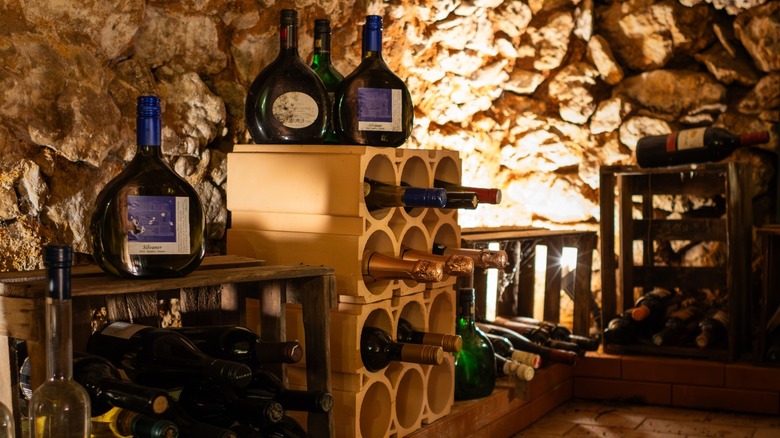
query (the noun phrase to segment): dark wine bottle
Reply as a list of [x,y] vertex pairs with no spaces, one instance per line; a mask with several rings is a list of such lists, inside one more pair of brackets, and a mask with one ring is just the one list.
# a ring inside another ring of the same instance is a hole
[[614,317],[609,321],[607,326],[604,330],[604,335],[605,344],[627,345],[637,343],[637,328],[638,322],[632,318],[629,310],[628,312]]
[[538,344],[558,349],[573,351],[583,355],[583,350],[579,345],[574,342],[559,340],[552,338],[549,331],[544,327],[535,325],[522,323],[498,316],[492,321],[485,321],[491,324],[501,326],[512,330]]
[[484,397],[490,395],[495,387],[497,373],[495,353],[491,343],[485,334],[475,324],[475,320],[473,279],[469,277],[462,277],[457,296],[456,332],[462,339],[462,347],[460,352],[456,354],[455,367],[455,385],[454,396],[455,400],[466,400]]
[[647,168],[716,161],[724,159],[739,147],[765,143],[769,141],[769,132],[756,132],[739,135],[734,134],[722,128],[712,127],[681,130],[670,134],[649,136],[642,138],[636,144],[636,158],[639,166]]
[[667,312],[667,306],[672,302],[676,295],[675,293],[669,290],[661,288],[656,288],[644,294],[636,300],[635,305],[631,312],[631,317],[637,321],[641,321],[648,319],[650,324],[657,324],[662,322]]
[[717,309],[699,322],[699,328],[700,332],[695,340],[696,345],[701,349],[706,349],[719,346],[724,346],[728,345],[729,335],[728,331],[729,321],[729,315],[727,311],[723,309]]
[[382,56],[382,17],[377,15],[368,15],[363,26],[362,37],[362,60],[359,66],[341,82],[335,96],[335,129],[344,143],[371,146],[382,146],[397,147],[405,143],[411,133],[414,112],[411,96],[404,82],[389,69]]
[[[229,429],[215,425],[193,418],[173,397],[168,395],[170,408],[159,417],[172,421],[178,427],[182,437],[193,438],[239,438],[238,435]],[[221,386],[223,389],[228,387]]]
[[401,258],[404,260],[418,261],[416,260],[429,260],[443,263],[445,273],[454,276],[468,276],[472,275],[474,267],[473,259],[469,257],[457,255],[445,256],[434,254],[410,248],[402,247],[401,252]]
[[533,342],[527,338],[512,330],[504,327],[486,323],[477,323],[477,326],[487,334],[493,334],[505,337],[510,341],[515,349],[534,353],[539,355],[544,363],[560,363],[574,365],[578,363],[579,355],[573,351],[552,348],[542,345]]
[[292,418],[285,415],[280,422],[260,429],[245,425],[238,424],[232,428],[240,438],[308,438],[309,436],[299,423]]
[[403,318],[399,318],[397,328],[397,332],[396,337],[399,342],[428,345],[440,346],[446,352],[459,352],[462,347],[462,339],[457,335],[419,331],[415,329],[413,325],[407,320]]
[[372,283],[378,281],[397,279],[411,280],[425,283],[438,282],[443,279],[444,271],[444,267],[443,263],[424,259],[414,261],[404,260],[373,251],[366,251],[363,256],[362,265],[362,272],[363,278],[366,283]]
[[500,189],[492,188],[483,188],[464,186],[439,179],[434,179],[434,187],[442,188],[450,192],[472,192],[477,194],[479,204],[499,204],[501,201],[502,193]]
[[485,269],[494,268],[503,269],[508,263],[508,256],[505,250],[474,249],[470,248],[461,248],[448,246],[440,243],[434,243],[432,249],[433,254],[448,256],[455,255],[460,255],[470,257],[474,262],[475,266]]
[[298,52],[298,22],[297,11],[290,9],[282,9],[280,16],[280,50],[276,59],[259,73],[252,83],[248,91],[245,107],[246,126],[254,143],[274,143],[317,144],[322,143],[328,131],[332,111],[329,103],[327,90],[322,80],[301,58]]
[[243,364],[214,358],[203,353],[185,336],[172,330],[163,329],[121,322],[114,322],[95,332],[88,340],[87,352],[105,357],[127,374],[130,379],[137,383],[167,389],[179,387],[194,379],[209,378],[232,387],[243,387],[250,383],[252,373],[250,368]]
[[155,96],[142,96],[138,98],[137,117],[137,150],[134,157],[123,171],[106,185],[96,199],[90,223],[90,234],[95,262],[105,271],[113,275],[131,278],[183,277],[199,266],[205,254],[204,230],[205,226],[204,212],[197,192],[163,160],[161,149],[161,118],[160,99]]
[[313,391],[294,390],[288,389],[284,384],[276,375],[269,371],[264,369],[258,369],[253,372],[252,381],[249,386],[240,390],[239,394],[245,397],[270,398],[279,402],[285,411],[300,411],[318,413],[327,413],[332,409],[334,401],[331,393],[327,391],[311,390]]
[[702,308],[696,304],[692,304],[680,308],[671,313],[666,319],[663,328],[658,332],[652,336],[652,342],[657,346],[665,346],[670,345],[675,346],[684,344],[692,338],[698,326],[698,322],[702,314]]
[[777,329],[767,335],[766,338],[765,357],[766,361],[770,363],[780,363],[780,330]]
[[[312,70],[320,77],[328,93],[329,100],[328,104],[332,110],[335,102],[335,91],[343,80],[343,76],[332,63],[331,56],[331,28],[330,21],[326,19],[315,19],[314,26],[314,47],[311,65]],[[328,132],[325,138],[325,143],[338,143],[333,122],[333,117],[331,117],[328,126]]]
[[479,204],[479,199],[476,193],[474,192],[447,191],[447,201],[443,209],[467,209],[472,210],[477,208]]
[[170,328],[186,337],[194,343],[196,347],[206,354],[213,357],[242,363],[248,366],[254,370],[265,364],[296,363],[303,358],[303,349],[298,341],[266,342],[248,328],[237,326],[223,325],[221,326],[205,326]]
[[165,391],[132,383],[122,379],[120,372],[113,364],[103,357],[81,353],[74,353],[73,364],[73,379],[85,388],[90,397],[91,411],[91,417],[97,417],[105,414],[114,407],[126,409],[152,415],[160,414],[168,409],[168,402]]
[[269,398],[253,397],[241,397],[231,388],[210,381],[202,380],[188,383],[181,390],[178,401],[182,408],[187,411],[189,415],[211,424],[226,428],[238,422],[261,428],[280,422],[285,412],[281,404],[277,401]]
[[540,355],[533,353],[515,349],[510,341],[505,337],[498,335],[489,333],[485,333],[489,340],[493,346],[495,353],[504,357],[529,366],[535,369],[541,368],[542,360]]
[[521,381],[531,381],[535,375],[535,371],[533,367],[527,365],[504,357],[500,355],[496,354],[495,357],[498,375],[503,376],[512,376]]
[[391,361],[399,361],[426,364],[438,365],[442,362],[444,353],[441,347],[430,345],[423,345],[394,342],[384,330],[376,327],[364,326],[361,331],[360,348],[362,361],[367,371],[377,371],[386,368]]
[[583,350],[590,351],[594,351],[598,350],[601,340],[585,336],[575,335],[565,326],[547,321],[540,321],[530,317],[520,316],[515,316],[508,319],[515,322],[540,328],[546,331],[549,335],[551,339],[573,343]]
[[400,207],[423,207],[442,208],[446,205],[447,199],[447,193],[444,189],[432,188],[404,187],[385,183],[369,178],[364,178],[364,199],[369,212],[383,208]]
[[92,438],[113,438],[118,437],[153,438],[177,438],[179,435],[179,430],[177,425],[171,421],[144,414],[127,409],[113,408],[103,414],[92,418]]

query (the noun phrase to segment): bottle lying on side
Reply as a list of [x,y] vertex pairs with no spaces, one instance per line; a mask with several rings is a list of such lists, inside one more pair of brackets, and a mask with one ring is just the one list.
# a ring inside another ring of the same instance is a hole
[[538,354],[542,359],[543,363],[560,363],[574,365],[579,362],[579,356],[576,352],[554,348],[547,347],[533,342],[527,338],[512,330],[499,326],[486,323],[477,323],[477,327],[486,333],[502,336],[508,339],[512,344],[515,349]]
[[224,428],[228,428],[236,422],[262,428],[280,422],[285,414],[282,405],[273,399],[241,397],[233,389],[206,380],[190,382],[181,389],[178,402],[183,409],[191,416],[213,425]]
[[444,267],[443,263],[436,261],[421,259],[414,261],[408,260],[404,260],[373,251],[368,250],[364,252],[362,262],[362,273],[364,281],[368,284],[379,281],[399,279],[416,281],[425,283],[438,282],[442,280],[444,275]]
[[400,257],[404,260],[418,261],[416,260],[429,260],[443,263],[445,274],[455,276],[467,276],[472,275],[474,268],[474,262],[472,258],[459,255],[451,255],[447,256],[434,254],[410,248],[402,248]]
[[462,338],[458,335],[417,331],[410,322],[403,318],[399,318],[396,337],[399,342],[428,345],[440,346],[446,352],[459,352],[462,347]]
[[391,361],[398,361],[437,365],[442,364],[444,352],[440,346],[401,343],[393,341],[388,333],[378,327],[364,326],[361,333],[360,345],[361,357],[363,364],[368,371],[378,371],[387,367]]
[[510,376],[522,381],[528,381],[532,380],[535,374],[534,368],[525,364],[504,357],[497,354],[495,356],[498,375],[503,376]]
[[506,337],[489,333],[485,333],[493,346],[495,353],[511,360],[530,366],[535,369],[539,369],[542,364],[542,360],[541,356],[535,353],[515,349],[510,341]]
[[331,393],[327,391],[309,390],[296,390],[288,389],[277,375],[265,369],[258,369],[253,372],[252,382],[245,388],[237,390],[240,396],[251,398],[265,398],[274,400],[280,403],[285,411],[299,411],[317,413],[327,413],[332,409],[334,401]]
[[461,248],[449,246],[439,243],[434,243],[432,249],[432,253],[445,256],[458,255],[466,256],[472,258],[475,266],[485,269],[493,268],[504,269],[508,264],[508,254],[503,250],[474,249],[472,248]]
[[179,435],[179,430],[176,424],[168,420],[157,418],[130,410],[118,408],[113,408],[103,414],[92,418],[92,438],[113,438],[117,437],[128,438],[177,438]]
[[575,335],[566,327],[559,324],[546,321],[540,321],[530,317],[519,316],[515,316],[510,318],[506,318],[496,317],[494,321],[501,319],[507,319],[515,323],[527,326],[529,329],[533,328],[537,328],[542,330],[548,334],[550,339],[575,344],[579,348],[586,351],[597,351],[601,343],[599,339],[585,336]]
[[545,328],[517,322],[501,317],[495,317],[493,321],[485,321],[486,323],[507,328],[521,335],[538,344],[553,348],[572,351],[580,355],[584,354],[584,350],[577,344],[573,342],[564,341],[553,339]]
[[298,341],[268,342],[261,340],[259,336],[247,328],[238,326],[223,325],[219,326],[201,326],[168,328],[183,335],[193,342],[197,348],[206,354],[217,358],[242,363],[254,370],[265,364],[290,364],[299,362],[303,356],[303,349]]

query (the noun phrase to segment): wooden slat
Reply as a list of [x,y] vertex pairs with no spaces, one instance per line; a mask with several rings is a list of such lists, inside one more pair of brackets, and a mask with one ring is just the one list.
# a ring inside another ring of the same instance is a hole
[[544,304],[543,317],[545,321],[558,323],[560,319],[561,272],[561,266],[560,262],[562,253],[562,242],[560,237],[548,237],[544,243],[547,247],[547,254],[545,280]]
[[[639,219],[633,221],[632,239],[646,241],[663,240],[719,241],[724,243],[727,238],[726,225],[726,221],[719,219],[711,219],[698,218],[694,219],[666,220]],[[652,251],[652,245],[645,245],[649,251]]]
[[0,336],[7,336],[21,339],[32,340],[42,342],[45,321],[44,316],[45,303],[43,299],[35,300],[13,297],[8,297],[0,296]]
[[605,326],[618,312],[616,296],[617,282],[617,260],[615,250],[615,200],[616,176],[610,167],[604,166],[600,168],[599,183],[599,198],[600,221],[599,220],[601,245],[600,249],[601,253],[602,311],[602,321]]
[[591,306],[593,302],[591,283],[592,277],[592,258],[597,239],[595,233],[585,234],[578,238],[576,243],[572,244],[568,244],[564,241],[565,246],[577,247],[577,264],[575,269],[574,292],[574,307],[572,332],[577,335],[588,336],[590,331],[591,313]]
[[634,285],[646,288],[658,287],[669,288],[686,288],[726,290],[727,285],[726,280],[726,273],[724,269],[719,267],[673,267],[657,266],[653,267],[635,266],[633,269]]

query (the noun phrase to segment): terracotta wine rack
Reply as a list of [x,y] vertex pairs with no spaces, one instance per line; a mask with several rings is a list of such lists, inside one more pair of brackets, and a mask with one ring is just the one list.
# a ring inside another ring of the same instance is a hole
[[[228,231],[227,253],[261,258],[269,263],[299,263],[328,265],[334,268],[339,304],[331,313],[331,381],[335,402],[333,411],[337,437],[402,437],[448,414],[454,401],[454,357],[447,352],[441,366],[394,362],[381,371],[366,371],[360,356],[360,334],[364,325],[377,326],[395,337],[399,318],[407,319],[419,330],[455,334],[455,277],[446,277],[440,282],[429,284],[398,280],[365,283],[362,274],[363,255],[368,250],[398,257],[406,247],[430,252],[435,242],[458,248],[461,239],[456,210],[388,208],[370,211],[363,200],[363,182],[366,177],[390,184],[432,188],[434,179],[460,183],[461,163],[457,151],[396,149],[355,146],[314,146],[236,145],[228,157],[227,205],[231,213],[231,227]],[[287,304],[287,338],[301,340],[306,345],[301,306]],[[307,381],[304,362],[286,368],[290,386],[304,388]]]

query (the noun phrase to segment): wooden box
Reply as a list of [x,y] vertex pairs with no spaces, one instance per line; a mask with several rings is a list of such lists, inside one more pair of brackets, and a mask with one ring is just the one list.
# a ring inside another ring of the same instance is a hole
[[[305,352],[308,389],[330,391],[330,309],[336,305],[335,284],[332,267],[294,265],[286,266],[264,266],[262,261],[236,256],[206,257],[199,268],[183,278],[152,280],[119,279],[105,274],[95,266],[78,266],[73,268],[72,290],[73,296],[73,335],[74,351],[84,351],[88,337],[101,322],[126,321],[153,326],[161,326],[161,308],[175,301],[180,308],[181,326],[228,324],[248,326],[248,321],[258,321],[260,338],[269,341],[284,340],[286,335],[284,303],[300,303],[302,310],[303,329],[307,337]],[[45,377],[46,352],[44,346],[45,337],[44,310],[46,280],[44,271],[0,273],[0,338],[26,340],[32,369],[33,386],[37,387]],[[11,402],[18,423],[21,417],[18,393],[18,370],[15,364],[15,352],[5,349],[0,358],[5,358],[0,386]],[[333,417],[329,413],[309,415],[308,430],[312,437],[334,437]]]
[[[534,295],[536,258],[535,249],[540,245],[547,246],[547,254],[544,266],[544,287],[543,320],[553,322],[560,322],[560,302],[562,289],[572,295],[574,303],[572,329],[573,334],[588,336],[594,312],[598,317],[598,309],[591,292],[592,258],[596,240],[596,233],[592,231],[564,230],[555,230],[527,227],[499,227],[489,228],[462,229],[461,234],[462,247],[483,249],[492,243],[497,243],[499,248],[507,252],[510,266],[498,271],[497,284],[501,285],[495,296],[496,316],[534,316]],[[477,269],[475,276],[476,301],[485,305],[478,304],[476,311],[481,318],[486,316],[487,274],[484,270]],[[573,268],[565,278],[562,274],[561,264],[564,248],[576,248],[577,254]]]
[[[746,170],[737,163],[718,163],[701,165],[648,169],[625,166],[604,166],[600,172],[600,194],[602,269],[602,307],[604,324],[618,314],[634,306],[635,299],[655,287],[720,290],[728,294],[729,332],[729,348],[701,350],[697,348],[632,345],[604,345],[605,351],[618,354],[629,353],[663,354],[704,358],[716,360],[735,360],[743,347],[751,344],[746,322],[750,292],[752,229],[751,198]],[[717,242],[725,247],[726,258],[721,266],[685,266],[659,265],[654,259],[654,249],[659,242]],[[714,217],[684,217],[672,219],[655,217],[655,202],[670,196],[683,197],[689,200],[722,199],[726,214]],[[635,251],[636,242],[641,243],[641,251]]]

